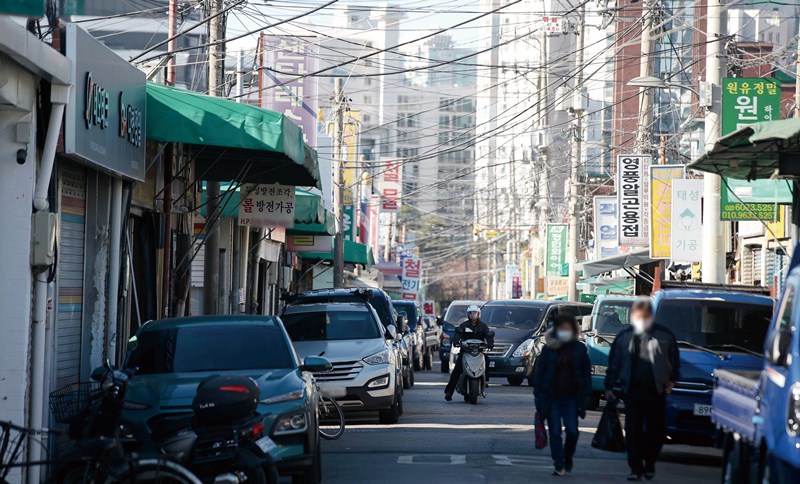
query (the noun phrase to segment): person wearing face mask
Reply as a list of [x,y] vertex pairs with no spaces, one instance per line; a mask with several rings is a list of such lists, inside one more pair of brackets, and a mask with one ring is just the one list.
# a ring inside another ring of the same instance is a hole
[[[578,340],[578,325],[575,317],[567,314],[561,314],[556,317],[552,329],[547,333],[544,347],[537,358],[534,376],[534,393],[536,410],[548,423],[551,453],[554,465],[553,476],[563,476],[565,472],[571,472],[573,467],[573,456],[575,452],[579,435],[578,426],[578,418],[586,418],[586,404],[591,391],[591,366],[586,346]],[[562,425],[567,436],[562,443]]]
[[666,437],[666,397],[671,391],[679,377],[680,361],[676,339],[669,329],[653,322],[653,311],[650,298],[642,297],[634,302],[630,311],[630,325],[617,335],[611,347],[605,382],[606,400],[613,403],[618,398],[613,389],[618,388],[625,403],[625,432],[628,462],[631,471],[628,481],[639,481],[643,477],[651,481],[655,475],[655,464]]

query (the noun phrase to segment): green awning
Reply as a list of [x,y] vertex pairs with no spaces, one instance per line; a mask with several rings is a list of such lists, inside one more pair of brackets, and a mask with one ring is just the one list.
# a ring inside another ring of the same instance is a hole
[[302,130],[282,114],[222,98],[213,97],[190,91],[153,83],[147,83],[147,139],[156,141],[181,143],[192,145],[192,157],[195,161],[199,178],[214,181],[228,181],[239,180],[252,183],[278,183],[301,186],[319,186],[319,169],[315,151],[304,143]]
[[287,229],[287,235],[335,235],[335,220],[332,212],[325,210],[324,221],[316,223],[300,223],[295,220],[295,225],[291,228]]
[[688,168],[707,172],[731,178],[746,180],[765,179],[772,178],[775,174],[788,176],[800,172],[800,117],[789,119],[756,123],[739,129],[719,139],[712,149],[690,164]]
[[[375,262],[371,247],[363,244],[345,240],[344,249],[344,262],[352,264],[361,264],[367,266],[375,265]],[[308,260],[333,260],[333,252],[300,252],[296,254],[301,258]]]

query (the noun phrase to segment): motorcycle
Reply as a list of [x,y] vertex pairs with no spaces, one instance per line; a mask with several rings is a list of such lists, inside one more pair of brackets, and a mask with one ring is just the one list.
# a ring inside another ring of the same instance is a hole
[[462,365],[463,370],[456,387],[456,391],[463,396],[465,402],[473,405],[477,404],[477,399],[479,395],[485,398],[486,378],[486,360],[484,353],[489,347],[484,341],[476,339],[468,339],[462,341],[460,347],[460,352],[462,356]]

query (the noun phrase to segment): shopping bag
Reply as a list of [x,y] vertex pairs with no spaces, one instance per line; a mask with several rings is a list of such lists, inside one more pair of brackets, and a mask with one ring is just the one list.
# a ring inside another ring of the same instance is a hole
[[535,414],[535,448],[538,450],[544,449],[548,445],[548,441],[547,432],[545,426],[544,420],[540,414],[537,411]]
[[620,422],[618,410],[616,404],[607,403],[596,432],[591,443],[592,447],[602,450],[613,452],[625,452],[625,442]]

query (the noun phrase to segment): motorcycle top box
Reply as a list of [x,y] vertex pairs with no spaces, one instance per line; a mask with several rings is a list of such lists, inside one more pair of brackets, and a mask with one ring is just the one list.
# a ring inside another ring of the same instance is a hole
[[197,423],[217,424],[231,422],[240,422],[254,415],[259,400],[260,392],[258,385],[252,378],[233,375],[215,375],[207,378],[199,383],[192,405]]

